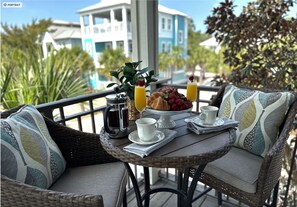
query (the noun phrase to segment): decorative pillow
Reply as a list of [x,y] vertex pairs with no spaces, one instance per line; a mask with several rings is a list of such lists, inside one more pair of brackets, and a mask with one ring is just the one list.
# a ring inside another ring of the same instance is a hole
[[233,119],[240,122],[236,133],[236,140],[234,145],[258,155],[264,156],[275,142],[279,132],[279,128],[283,121],[287,112],[295,97],[291,92],[279,92],[267,93],[256,90],[253,90],[238,88],[232,85],[226,87],[223,98],[218,115],[219,116]]
[[58,147],[51,137],[42,116],[34,106],[30,105],[26,105],[5,119],[1,119],[0,125],[1,129],[1,174],[24,183],[42,188],[47,188],[65,171],[66,163]]

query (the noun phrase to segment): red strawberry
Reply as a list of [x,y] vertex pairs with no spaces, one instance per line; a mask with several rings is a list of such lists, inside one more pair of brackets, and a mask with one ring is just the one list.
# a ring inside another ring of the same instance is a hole
[[140,86],[144,86],[145,85],[145,81],[143,79],[139,79],[137,82],[137,85]]
[[177,105],[181,106],[183,103],[182,99],[176,99],[175,102]]
[[192,83],[194,79],[194,76],[190,76],[189,79]]
[[171,105],[174,104],[175,100],[173,99],[169,99],[168,103]]
[[187,106],[184,104],[179,107],[180,110],[184,110],[187,109]]
[[177,104],[173,104],[172,106],[172,110],[177,111],[179,110],[179,106],[178,108]]

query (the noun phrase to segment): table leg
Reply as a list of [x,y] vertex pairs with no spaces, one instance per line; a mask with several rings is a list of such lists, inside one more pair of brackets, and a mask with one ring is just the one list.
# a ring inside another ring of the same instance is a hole
[[189,192],[188,190],[186,205],[184,206],[189,207],[191,207],[192,206],[193,196],[199,179],[206,165],[205,163],[204,165],[200,165],[196,170],[194,176],[190,185]]
[[[147,167],[143,167],[144,171],[144,175],[145,189],[145,193],[148,193],[150,190],[150,185],[149,168]],[[149,196],[145,198],[144,205],[145,207],[149,207],[150,200],[150,196]]]
[[[177,185],[177,189],[180,191],[182,191],[182,182],[183,174],[179,169],[178,171]],[[177,195],[177,206],[180,207],[182,206],[182,197],[181,195]]]
[[[188,186],[189,176],[190,168],[186,168],[185,170],[184,168],[184,172],[179,171],[178,174],[178,180],[177,187],[179,191],[180,191],[185,195],[187,195],[188,190]],[[185,201],[183,197],[180,195],[178,195],[177,198],[177,205],[178,207],[182,207],[183,206]]]
[[131,169],[130,165],[128,163],[124,163],[125,166],[127,170],[130,177],[131,181],[133,185],[134,190],[137,202],[137,206],[140,207],[142,207],[142,201],[140,192],[137,180],[135,177],[135,176],[132,170]]

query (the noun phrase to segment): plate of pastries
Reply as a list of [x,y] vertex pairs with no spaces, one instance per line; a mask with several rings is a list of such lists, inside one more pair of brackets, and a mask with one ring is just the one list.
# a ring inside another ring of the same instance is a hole
[[147,99],[147,106],[146,110],[150,112],[157,113],[161,115],[180,113],[191,111],[193,106],[191,101],[187,99],[184,95],[178,92],[177,88],[176,88],[169,86],[164,86],[151,94]]

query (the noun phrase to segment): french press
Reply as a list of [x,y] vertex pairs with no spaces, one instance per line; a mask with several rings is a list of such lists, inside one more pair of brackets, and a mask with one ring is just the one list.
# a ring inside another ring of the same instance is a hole
[[104,113],[104,127],[110,138],[120,138],[128,135],[130,131],[129,128],[129,117],[128,112],[127,101],[128,99],[126,95],[122,93],[118,94],[114,94],[108,95],[106,97],[107,102],[107,106]]

